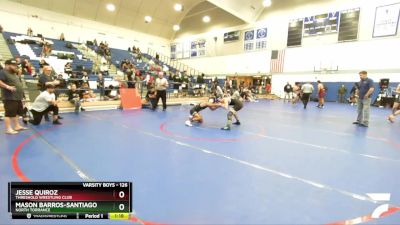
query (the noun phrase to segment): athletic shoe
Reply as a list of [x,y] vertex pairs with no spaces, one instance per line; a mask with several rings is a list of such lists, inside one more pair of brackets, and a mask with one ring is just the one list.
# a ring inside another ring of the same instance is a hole
[[189,120],[188,119],[185,123],[186,126],[192,127],[193,126]]
[[366,124],[360,123],[359,126],[364,127],[368,127],[368,125]]
[[58,120],[54,120],[53,123],[55,125],[61,125],[62,123],[57,119]]
[[22,127],[18,129],[15,129],[15,131],[19,131],[17,132],[26,130],[30,129],[26,127]]
[[87,110],[81,107],[81,109],[79,109],[83,112]]
[[355,122],[352,123],[354,124],[360,124],[360,122],[359,121],[355,121]]
[[64,119],[64,118],[58,115],[58,119]]
[[232,124],[236,125],[240,125],[241,124],[240,121],[236,121],[236,122]]
[[7,134],[14,135],[19,133],[20,132],[13,130],[8,131],[4,132]]
[[228,130],[232,129],[228,126],[224,126],[226,127],[221,128],[221,130]]

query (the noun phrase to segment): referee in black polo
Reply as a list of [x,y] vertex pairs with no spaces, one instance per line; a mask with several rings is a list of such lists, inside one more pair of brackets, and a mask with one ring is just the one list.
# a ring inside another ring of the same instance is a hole
[[[24,97],[23,85],[21,79],[19,75],[17,75],[18,71],[18,62],[14,59],[10,59],[5,61],[5,68],[0,71],[0,85],[5,112],[5,130],[6,134],[18,134],[18,132],[23,130],[27,130],[28,128],[21,126],[19,122],[19,116],[23,116],[23,105],[22,101]],[[12,123],[14,123],[14,128],[12,127]]]
[[163,72],[159,72],[158,75],[158,77],[155,82],[156,94],[156,98],[153,106],[153,110],[155,110],[156,109],[160,98],[162,99],[163,109],[164,112],[166,109],[166,91],[169,85],[167,80],[164,76],[164,74]]

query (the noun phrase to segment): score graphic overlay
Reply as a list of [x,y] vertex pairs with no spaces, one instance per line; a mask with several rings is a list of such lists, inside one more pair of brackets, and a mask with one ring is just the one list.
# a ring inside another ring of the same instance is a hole
[[13,219],[116,219],[120,220],[129,219],[129,215],[132,211],[132,182],[10,182],[8,189],[9,204],[8,209]]

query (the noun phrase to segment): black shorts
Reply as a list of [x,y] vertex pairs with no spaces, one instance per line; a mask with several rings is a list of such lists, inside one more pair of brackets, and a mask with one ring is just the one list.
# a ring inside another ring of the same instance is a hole
[[400,103],[400,94],[396,96],[394,100],[395,103]]
[[229,104],[233,106],[233,108],[236,112],[242,109],[243,107],[243,102],[240,102],[242,101],[236,99],[232,99],[231,103]]
[[5,117],[11,117],[22,116],[24,115],[23,110],[23,106],[22,101],[18,100],[3,100],[4,107],[5,111]]

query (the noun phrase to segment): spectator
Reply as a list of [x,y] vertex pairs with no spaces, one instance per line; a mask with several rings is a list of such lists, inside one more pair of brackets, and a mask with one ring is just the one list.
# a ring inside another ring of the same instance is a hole
[[82,92],[82,97],[83,101],[92,102],[96,100],[96,94],[92,91],[94,90],[91,90],[88,84],[89,83],[83,83],[81,89],[83,89]]
[[65,41],[64,33],[62,33],[61,32],[60,37],[59,39],[62,41]]
[[185,72],[182,78],[182,91],[184,94],[185,97],[188,93],[189,83],[189,78]]
[[28,26],[27,32],[27,36],[28,36],[32,37],[33,35],[33,30],[29,27]]
[[266,80],[266,93],[269,94],[271,93],[271,91],[272,85],[271,87],[272,83],[271,85],[272,81],[272,77],[270,76],[268,76]]
[[289,103],[292,99],[293,88],[292,87],[289,83],[288,81],[287,83],[284,87],[284,94],[285,92],[284,99],[284,103],[286,100],[286,98]]
[[75,107],[75,113],[79,113],[80,109],[81,111],[85,111],[86,110],[82,107],[81,106],[81,101],[82,95],[81,91],[78,91],[76,86],[75,84],[71,84],[71,88],[68,92],[68,101],[74,105]]
[[305,83],[307,84],[302,85],[301,90],[302,96],[302,100],[304,107],[305,110],[310,99],[311,94],[313,93],[314,89],[313,85],[309,82]]
[[32,105],[32,109],[30,110],[33,116],[33,120],[28,121],[34,125],[39,125],[44,115],[46,115],[50,112],[53,112],[53,124],[58,125],[62,125],[59,121],[58,114],[59,110],[57,101],[54,93],[55,91],[55,86],[51,84],[48,84],[45,86],[46,90],[41,93],[35,100]]
[[166,111],[166,106],[167,108],[166,101],[166,91],[168,87],[168,82],[166,78],[164,78],[164,76],[163,72],[159,72],[158,77],[155,82],[156,96],[155,103],[153,106],[153,110],[155,110],[158,104],[160,98],[162,99],[163,109],[163,111]]
[[0,24],[0,33],[3,33],[3,28]]
[[357,100],[356,93],[359,87],[359,84],[358,83],[354,83],[354,84],[351,90],[350,91],[350,101],[352,106],[355,105],[357,105]]
[[44,66],[43,70],[43,74],[40,75],[38,85],[39,85],[40,91],[44,91],[47,89],[46,86],[46,85],[50,84],[54,86],[54,87],[60,84],[60,82],[59,81],[54,79],[55,78],[51,75],[52,73],[52,68],[49,66]]
[[71,62],[67,62],[64,67],[64,71],[66,74],[71,75],[73,70],[72,71],[72,66]]
[[347,92],[347,87],[346,89],[345,85],[342,84],[338,90],[339,103],[345,103],[345,96]]
[[205,83],[204,78],[204,73],[201,74],[201,75],[197,77],[197,83],[200,84],[204,84]]
[[109,67],[106,62],[105,63],[104,61],[100,67],[100,72],[106,76],[110,75],[109,74]]
[[34,75],[33,72],[32,67],[28,59],[23,59],[21,64],[22,74],[27,75]]
[[398,85],[395,91],[394,91],[396,95],[395,98],[394,103],[392,109],[392,115],[391,113],[388,117],[388,121],[392,123],[394,123],[396,115],[400,115],[400,109],[399,111],[400,103],[400,84],[398,84]]
[[67,87],[67,83],[63,76],[63,74],[59,74],[57,78],[57,80],[59,83],[60,84],[56,87],[63,89],[65,89]]
[[80,85],[80,81],[76,73],[72,73],[72,75],[71,73],[68,80],[68,84],[75,84],[79,89]]
[[[5,112],[5,119],[4,117],[5,125],[5,134],[18,134],[18,131],[26,130],[27,128],[20,125],[19,120],[19,116],[23,116],[23,105],[22,100],[24,96],[23,85],[20,78],[17,74],[18,65],[15,59],[10,59],[5,62],[5,68],[0,71],[0,87],[2,91],[2,98],[4,106]],[[14,128],[12,127],[12,123],[14,123]]]
[[50,56],[52,49],[51,43],[50,45],[48,42],[45,42],[43,46],[42,52],[42,56],[45,57],[46,57]]
[[292,89],[293,89],[293,97],[292,104],[295,104],[300,100],[301,96],[301,86],[299,82],[295,82],[295,84]]
[[104,78],[102,73],[100,73],[98,74],[97,83],[97,88],[100,92],[100,97],[104,97]]
[[142,88],[142,78],[141,71],[139,69],[135,68],[133,68],[135,76],[135,87],[139,90],[143,89]]
[[362,71],[358,73],[360,77],[359,88],[356,92],[356,97],[358,97],[358,103],[357,114],[358,112],[357,120],[352,124],[357,124],[363,127],[368,127],[369,125],[369,117],[371,101],[371,97],[374,91],[374,85],[373,80],[367,77],[368,76],[367,71]]
[[43,68],[45,66],[49,66],[49,64],[42,58],[39,63],[40,68]]
[[326,91],[325,85],[319,80],[317,81],[318,85],[317,84],[318,92],[318,100],[319,102],[317,106],[319,108],[324,108],[325,97]]
[[133,76],[133,71],[131,70],[127,70],[126,74],[127,76],[127,82],[128,88],[135,88],[135,82]]
[[117,89],[112,85],[111,84],[105,92],[105,97],[104,95],[105,100],[118,100],[119,98],[119,94]]
[[144,101],[142,101],[142,107],[147,108],[152,108],[156,107],[155,101],[156,99],[156,92],[154,84],[154,81],[149,81],[147,88],[148,86],[148,88]]

